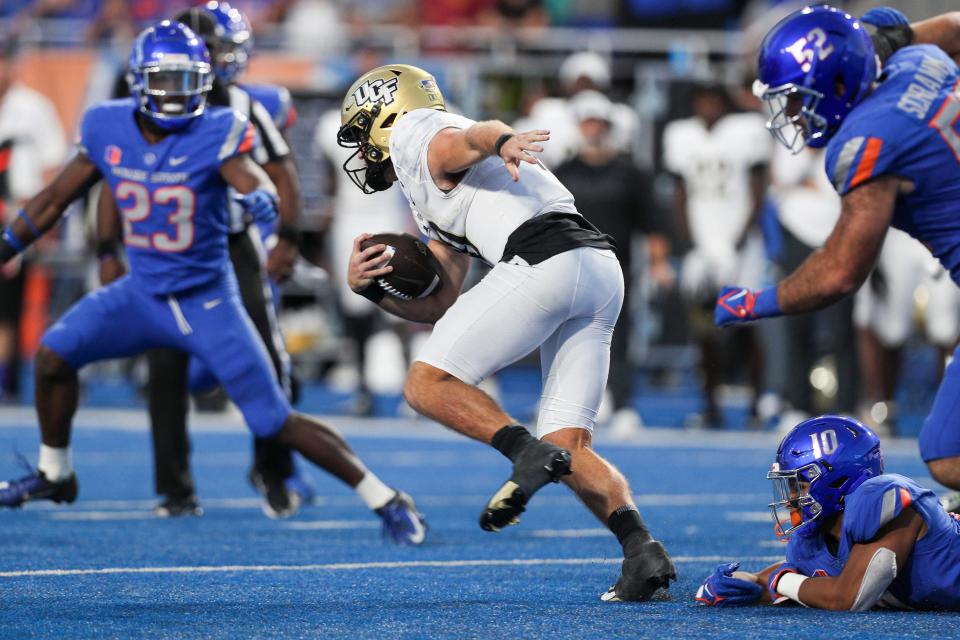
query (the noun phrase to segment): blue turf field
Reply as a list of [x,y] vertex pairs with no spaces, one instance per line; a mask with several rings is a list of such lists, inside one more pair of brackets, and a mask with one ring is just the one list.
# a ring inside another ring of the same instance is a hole
[[[562,487],[548,487],[532,504],[521,525],[499,534],[483,533],[475,523],[481,505],[508,472],[508,464],[492,451],[429,426],[398,421],[370,426],[352,421],[345,430],[358,451],[385,480],[414,494],[432,526],[427,545],[418,549],[397,548],[380,540],[378,522],[350,492],[319,472],[312,472],[321,498],[292,521],[266,520],[244,479],[250,442],[240,428],[217,419],[204,421],[194,434],[194,467],[206,515],[198,519],[159,521],[148,516],[153,500],[147,434],[139,412],[83,414],[75,434],[74,457],[81,484],[81,499],[70,508],[35,505],[19,512],[0,512],[0,638],[363,637],[551,638],[684,637],[932,638],[956,635],[957,614],[903,613],[836,614],[806,610],[761,608],[713,610],[696,606],[691,598],[700,580],[720,561],[746,557],[745,568],[758,568],[782,555],[765,508],[771,493],[764,478],[774,447],[772,436],[761,434],[699,434],[652,432],[639,443],[606,443],[598,447],[629,476],[648,524],[673,554],[681,574],[670,602],[606,605],[597,598],[617,576],[619,546]],[[34,461],[37,435],[24,412],[0,413],[0,477],[19,474],[11,453],[17,448]],[[888,468],[930,482],[911,441],[887,449]]]

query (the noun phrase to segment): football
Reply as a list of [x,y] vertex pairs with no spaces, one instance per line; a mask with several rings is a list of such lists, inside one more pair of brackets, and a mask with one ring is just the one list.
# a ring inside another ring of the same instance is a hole
[[439,264],[426,244],[419,239],[409,234],[379,233],[361,243],[362,250],[379,243],[387,246],[383,254],[388,258],[383,266],[393,266],[393,272],[374,280],[386,293],[404,300],[408,300],[424,298],[438,291],[441,285],[441,279],[438,272]]

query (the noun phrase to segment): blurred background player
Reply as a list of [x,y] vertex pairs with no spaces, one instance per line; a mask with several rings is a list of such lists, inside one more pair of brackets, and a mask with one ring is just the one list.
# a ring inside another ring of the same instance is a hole
[[[345,336],[351,348],[351,357],[356,379],[356,399],[352,411],[358,415],[371,415],[374,411],[371,378],[396,381],[391,389],[395,394],[401,391],[406,368],[405,343],[407,327],[392,320],[370,301],[354,293],[347,284],[346,273],[354,238],[364,232],[408,229],[411,225],[407,204],[397,189],[367,195],[357,190],[342,169],[343,163],[349,159],[351,152],[337,145],[337,133],[341,127],[339,107],[321,114],[315,131],[314,142],[330,170],[329,180],[332,209],[327,248]],[[386,348],[384,340],[393,344],[393,348]],[[375,359],[368,359],[372,348]]]
[[[7,224],[12,222],[23,203],[38,192],[66,157],[67,149],[65,136],[56,109],[49,99],[19,81],[16,44],[12,38],[0,43],[0,222]],[[19,332],[24,299],[24,284],[30,265],[20,258],[0,268],[0,403],[16,400],[18,393],[19,371]]]
[[826,415],[800,423],[783,438],[767,478],[773,483],[774,501],[770,505],[778,537],[788,539],[785,562],[777,563],[755,574],[737,571],[740,563],[722,564],[698,589],[697,602],[711,606],[733,606],[764,602],[780,603],[789,600],[810,607],[835,610],[865,611],[875,607],[915,610],[960,610],[960,515],[945,512],[934,493],[902,475],[885,473],[880,441],[869,428],[847,417]]
[[[849,299],[817,312],[787,317],[782,320],[785,329],[782,343],[777,345],[777,354],[770,354],[781,362],[785,379],[782,391],[786,409],[781,420],[788,429],[804,419],[823,411],[815,403],[809,378],[816,363],[825,356],[832,358],[837,386],[831,411],[853,415],[857,408],[858,387],[857,346],[853,325],[853,300]],[[776,264],[783,273],[791,273],[814,251],[823,245],[840,213],[840,200],[826,176],[823,151],[808,149],[797,155],[777,144],[771,166],[771,193],[776,203],[779,223],[782,235],[782,247]]]
[[[288,128],[296,119],[286,90],[264,85],[243,87],[235,82],[249,60],[252,37],[245,19],[225,2],[213,2],[178,13],[175,19],[185,24],[202,37],[211,54],[215,77],[209,99],[211,105],[229,106],[247,116],[254,125],[258,136],[253,156],[276,186],[279,199],[279,228],[274,222],[254,225],[234,202],[231,206],[230,257],[237,276],[244,306],[265,345],[282,386],[290,399],[295,402],[291,365],[279,330],[272,289],[266,278],[278,283],[291,277],[298,254],[299,233],[297,225],[300,209],[299,178],[290,150],[276,122]],[[150,375],[148,398],[154,444],[156,491],[164,497],[156,511],[159,516],[200,515],[189,463],[190,444],[187,432],[188,388],[196,392],[207,393],[219,385],[207,366],[181,352],[154,349],[148,356]],[[264,497],[263,510],[269,517],[282,518],[295,514],[303,497],[303,482],[290,483],[296,474],[291,449],[269,439],[254,438],[254,461],[249,476],[251,483]],[[104,284],[121,272],[115,269],[119,258],[110,246],[117,226],[108,224],[112,206],[109,193],[104,194],[101,205],[105,210],[100,230],[100,263]],[[264,99],[270,106],[269,111],[254,95]]]
[[[384,531],[398,544],[421,544],[425,538],[426,526],[410,497],[388,487],[366,469],[337,431],[292,409],[270,363],[264,345],[242,307],[235,274],[228,259],[229,197],[241,203],[251,219],[266,221],[277,217],[277,200],[267,175],[249,156],[257,132],[242,114],[230,108],[206,108],[206,95],[212,88],[210,56],[202,41],[183,23],[164,21],[142,32],[135,41],[129,63],[132,98],[106,102],[87,110],[82,123],[79,152],[0,236],[0,259],[4,264],[59,221],[68,205],[104,177],[122,211],[130,273],[81,299],[45,335],[37,361],[36,402],[42,441],[37,469],[21,479],[0,484],[0,506],[17,507],[31,499],[73,503],[79,490],[71,459],[70,434],[79,399],[78,370],[90,362],[133,355],[150,348],[173,348],[204,360],[241,410],[248,428],[262,437],[280,439],[356,490],[359,496],[383,521]],[[123,331],[116,330],[118,317],[127,321]]]
[[733,113],[731,100],[724,87],[713,84],[700,84],[694,88],[691,98],[692,117],[670,122],[663,131],[664,167],[675,176],[674,215],[678,229],[690,247],[683,261],[680,284],[690,309],[691,327],[700,348],[700,364],[706,407],[693,423],[716,429],[724,423],[719,401],[719,389],[726,370],[746,361],[753,394],[752,415],[756,414],[756,402],[762,390],[763,365],[759,339],[752,329],[725,337],[712,326],[710,315],[716,285],[732,277],[745,278],[758,286],[763,282],[765,263],[764,248],[758,222],[765,195],[768,165],[773,148],[758,113]]
[[897,406],[894,397],[900,371],[903,348],[913,332],[918,307],[922,308],[922,319],[925,339],[935,346],[941,374],[948,357],[956,346],[960,327],[960,289],[951,280],[949,275],[924,246],[901,231],[892,228],[887,234],[874,271],[854,297],[854,319],[857,330],[857,344],[862,375],[863,401],[860,408],[863,419],[884,435],[897,435]]
[[[614,138],[612,123],[614,105],[606,96],[594,90],[584,90],[570,99],[570,107],[579,127],[579,135],[582,141],[576,156],[560,164],[553,173],[573,194],[577,208],[589,221],[614,239],[625,280],[625,299],[612,337],[609,387],[613,413],[609,423],[612,431],[619,435],[628,435],[641,426],[641,421],[633,405],[633,367],[630,354],[631,338],[634,334],[633,295],[635,270],[661,287],[669,287],[673,282],[673,270],[668,260],[670,248],[652,196],[653,187],[650,175],[638,169]],[[635,263],[634,243],[644,239],[648,266],[644,268]]]

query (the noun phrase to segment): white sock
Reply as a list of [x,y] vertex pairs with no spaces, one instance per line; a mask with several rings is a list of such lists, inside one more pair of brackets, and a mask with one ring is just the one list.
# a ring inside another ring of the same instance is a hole
[[52,482],[57,482],[67,479],[73,472],[70,447],[60,448],[51,447],[41,444],[39,455],[38,469],[42,472],[46,478]]
[[394,497],[396,491],[385,484],[373,473],[368,471],[355,488],[355,490],[359,496],[370,509],[374,510],[384,506]]

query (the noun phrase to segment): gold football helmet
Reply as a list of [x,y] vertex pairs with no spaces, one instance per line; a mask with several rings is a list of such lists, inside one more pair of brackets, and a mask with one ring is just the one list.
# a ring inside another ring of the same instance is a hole
[[402,64],[392,64],[379,67],[361,76],[348,90],[341,107],[341,127],[338,133],[338,145],[358,150],[344,163],[343,168],[357,186],[367,193],[387,189],[390,185],[381,177],[384,167],[389,158],[389,142],[392,128],[400,117],[412,110],[423,108],[445,110],[445,102],[433,76],[418,67]]

